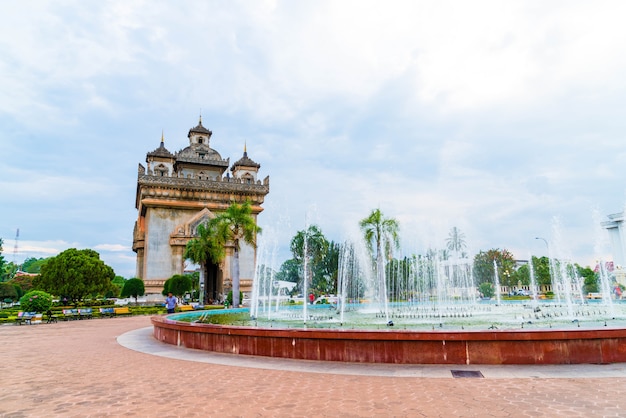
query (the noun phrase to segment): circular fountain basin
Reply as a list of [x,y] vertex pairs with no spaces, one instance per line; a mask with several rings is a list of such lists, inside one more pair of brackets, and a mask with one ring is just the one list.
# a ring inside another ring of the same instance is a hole
[[[546,322],[543,327],[528,328],[534,325],[531,320],[526,328],[490,327],[494,329],[451,329],[435,328],[431,320],[428,325],[408,327],[406,318],[399,314],[393,319],[395,327],[382,326],[377,329],[347,329],[335,323],[332,327],[311,328],[319,324],[290,329],[279,323],[270,322],[260,325],[225,325],[194,322],[194,318],[206,315],[206,311],[152,317],[155,338],[162,342],[190,348],[223,353],[310,360],[370,363],[423,364],[569,364],[626,362],[626,325],[619,323],[598,322],[580,327],[580,321]],[[513,318],[512,322],[524,327],[518,318]],[[217,311],[233,313],[248,311],[240,310]]]

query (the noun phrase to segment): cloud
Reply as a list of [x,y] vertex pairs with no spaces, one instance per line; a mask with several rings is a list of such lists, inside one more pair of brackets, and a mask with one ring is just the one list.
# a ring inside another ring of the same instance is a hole
[[284,249],[311,211],[331,239],[339,240],[376,206],[401,221],[403,240],[413,247],[442,246],[450,227],[459,226],[475,250],[496,247],[542,250],[532,238],[550,233],[552,217],[560,215],[567,243],[578,258],[591,254],[592,207],[608,213],[622,210],[626,196],[621,174],[626,158],[623,143],[626,56],[618,52],[626,42],[626,27],[620,22],[626,5],[618,1],[584,2],[420,2],[399,0],[384,4],[373,1],[241,1],[173,5],[164,1],[64,2],[60,5],[12,3],[0,6],[0,38],[12,40],[0,44],[0,123],[0,148],[6,157],[0,165],[0,205],[4,222],[0,236],[11,237],[19,226],[30,241],[76,243],[99,249],[126,274],[134,274],[131,247],[137,166],[159,143],[162,130],[170,152],[187,146],[186,134],[202,112],[204,124],[214,131],[211,144],[225,157],[238,159],[246,143],[250,157],[262,165],[260,176],[271,175],[271,187],[260,222],[281,226],[279,243]]
[[128,252],[129,248],[128,245],[118,244],[98,244],[93,247],[94,249],[99,251],[116,252]]

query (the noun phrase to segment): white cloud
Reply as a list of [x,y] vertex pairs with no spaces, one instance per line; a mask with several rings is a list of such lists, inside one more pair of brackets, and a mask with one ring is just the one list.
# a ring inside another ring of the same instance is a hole
[[213,145],[224,157],[239,158],[245,141],[251,157],[262,165],[261,176],[271,175],[273,185],[260,221],[288,225],[279,235],[285,247],[292,232],[303,227],[305,214],[314,203],[325,232],[335,240],[375,206],[401,221],[406,241],[418,246],[441,244],[451,226],[461,226],[476,249],[488,247],[526,248],[537,234],[548,234],[553,215],[561,215],[575,254],[594,251],[585,246],[589,208],[598,204],[608,212],[620,211],[626,197],[626,189],[621,180],[626,154],[623,147],[626,56],[619,53],[626,43],[626,26],[621,22],[626,6],[621,2],[469,2],[359,1],[184,3],[129,1],[94,3],[66,1],[59,4],[37,3],[37,8],[15,3],[0,5],[0,39],[11,40],[0,43],[0,106],[2,162],[0,209],[7,226],[0,230],[5,237],[14,234],[13,223],[41,241],[78,242],[99,249],[131,276],[133,254],[122,244],[131,240],[137,162],[158,145],[162,128],[171,152],[186,146],[186,133],[202,108],[205,125],[214,130]]
[[118,244],[98,244],[93,247],[94,249],[99,251],[116,252],[127,252],[129,251],[129,247],[128,245]]

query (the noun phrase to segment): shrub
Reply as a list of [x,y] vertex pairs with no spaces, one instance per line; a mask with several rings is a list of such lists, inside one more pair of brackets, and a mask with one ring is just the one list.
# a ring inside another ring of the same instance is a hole
[[[229,306],[232,306],[232,299],[233,301],[232,294],[233,296],[232,290],[228,292],[227,299],[226,299]],[[243,300],[243,292],[240,291],[240,304]]]
[[27,293],[20,299],[20,306],[23,311],[32,312],[44,312],[48,310],[52,305],[52,296],[46,292],[34,290]]
[[484,282],[479,285],[479,292],[485,297],[490,298],[494,296],[495,292],[492,284],[488,282]]

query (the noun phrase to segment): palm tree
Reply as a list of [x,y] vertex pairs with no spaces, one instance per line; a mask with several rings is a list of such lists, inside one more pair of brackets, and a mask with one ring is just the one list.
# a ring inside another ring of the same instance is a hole
[[447,245],[447,250],[454,251],[458,259],[459,252],[466,248],[465,235],[456,227],[452,227],[449,233],[449,236],[446,241]]
[[219,237],[226,238],[227,241],[231,241],[234,247],[234,253],[232,277],[232,299],[234,307],[238,307],[240,302],[239,252],[241,240],[250,245],[256,248],[256,235],[261,232],[261,228],[256,224],[255,220],[251,215],[252,211],[250,202],[246,200],[243,204],[233,203],[222,213],[218,215],[215,219],[217,227],[217,233]]
[[377,283],[379,290],[379,297],[383,298],[385,305],[386,312],[387,298],[385,282],[384,257],[391,258],[393,248],[399,248],[399,242],[398,233],[399,227],[396,219],[385,218],[380,209],[376,209],[371,212],[370,216],[361,220],[359,224],[364,236],[369,251],[376,263]]
[[205,289],[203,297],[203,303],[206,303],[206,294],[208,293],[211,299],[216,299],[216,277],[209,278],[209,267],[212,265],[219,265],[225,257],[225,251],[224,244],[227,239],[218,235],[217,221],[214,218],[203,224],[198,225],[196,238],[189,240],[186,246],[184,257],[191,260],[201,266],[205,283]]

